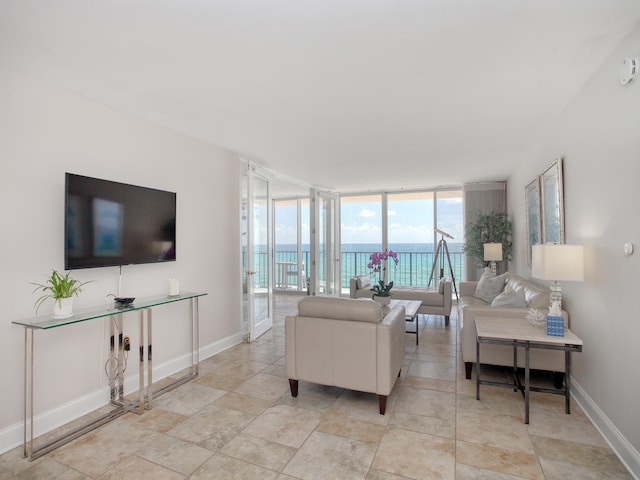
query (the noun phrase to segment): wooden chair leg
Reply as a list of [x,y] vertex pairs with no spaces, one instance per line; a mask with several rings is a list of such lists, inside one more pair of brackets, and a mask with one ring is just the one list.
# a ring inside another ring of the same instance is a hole
[[386,411],[386,407],[387,397],[386,395],[378,395],[379,399],[379,413],[382,415],[384,415]]
[[298,380],[290,379],[289,380],[290,388],[292,397],[297,397],[298,395]]

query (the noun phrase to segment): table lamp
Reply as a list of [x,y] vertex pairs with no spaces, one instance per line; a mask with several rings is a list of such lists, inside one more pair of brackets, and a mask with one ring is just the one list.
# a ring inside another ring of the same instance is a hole
[[532,247],[532,276],[539,279],[548,280],[553,282],[550,286],[551,296],[550,298],[551,304],[556,303],[561,309],[562,291],[559,281],[583,281],[584,277],[584,252],[583,246],[562,244],[539,244]]
[[490,269],[494,277],[496,274],[496,261],[502,261],[502,243],[484,243],[484,260],[490,262]]

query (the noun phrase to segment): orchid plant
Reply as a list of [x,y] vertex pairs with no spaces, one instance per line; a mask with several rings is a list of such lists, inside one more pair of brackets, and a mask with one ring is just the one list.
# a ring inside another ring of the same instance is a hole
[[391,290],[393,286],[393,281],[385,284],[387,266],[390,258],[397,266],[398,262],[398,254],[390,250],[385,250],[381,252],[375,252],[371,254],[367,267],[370,269],[372,278],[377,274],[379,275],[378,285],[374,285],[371,289],[373,293],[372,298],[376,296],[385,297],[391,296]]

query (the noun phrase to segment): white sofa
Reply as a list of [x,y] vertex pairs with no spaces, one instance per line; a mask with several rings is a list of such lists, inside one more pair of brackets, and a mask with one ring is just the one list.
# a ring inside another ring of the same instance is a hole
[[[477,333],[475,323],[475,318],[481,316],[488,316],[506,318],[524,318],[530,309],[535,308],[547,314],[550,298],[549,289],[535,284],[519,276],[508,272],[495,278],[504,278],[502,292],[506,294],[512,292],[524,299],[525,305],[520,307],[502,306],[493,306],[476,295],[485,296],[481,293],[477,293],[478,281],[460,282],[460,295],[458,303],[458,314],[463,361],[465,362],[465,375],[467,379],[471,378],[472,368],[476,361],[476,341]],[[561,385],[565,372],[564,352],[538,349],[531,349],[530,360],[531,369],[545,370],[555,372],[554,379],[556,386]],[[481,348],[480,363],[485,364],[508,366],[513,366],[513,348],[509,346],[485,344]],[[521,347],[518,351],[518,367],[524,367],[524,351]],[[567,326],[569,319],[567,312],[562,312]]]
[[387,397],[391,392],[402,367],[406,341],[404,307],[398,306],[390,310],[382,307],[374,301],[357,300],[342,298],[313,296],[303,298],[298,305],[298,315],[285,317],[285,351],[286,371],[293,397],[297,397],[299,380],[377,394],[379,399],[379,413],[385,415]]
[[[444,316],[445,321],[445,325],[449,325],[450,315],[452,307],[452,286],[451,281],[442,279],[437,288],[396,286],[391,289],[392,298],[402,300],[419,300],[423,302],[417,314],[434,315],[439,315]],[[350,298],[371,298],[373,294],[371,291],[371,280],[369,275],[359,275],[350,278]]]

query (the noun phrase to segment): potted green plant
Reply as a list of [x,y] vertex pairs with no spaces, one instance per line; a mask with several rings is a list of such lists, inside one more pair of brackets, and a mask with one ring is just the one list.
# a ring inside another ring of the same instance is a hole
[[488,213],[474,212],[473,219],[466,225],[465,232],[465,242],[463,248],[465,254],[475,259],[479,266],[486,266],[488,262],[484,262],[484,243],[502,243],[503,260],[508,260],[512,259],[513,248],[511,240],[512,227],[512,223],[507,214],[503,212],[494,212]]
[[36,309],[36,314],[43,303],[50,298],[54,300],[53,313],[53,318],[66,318],[72,316],[73,306],[73,297],[80,293],[83,286],[91,282],[81,282],[71,277],[69,272],[63,275],[53,269],[51,276],[45,284],[31,283],[36,286],[33,293],[40,291],[44,294],[37,299],[34,306]]

